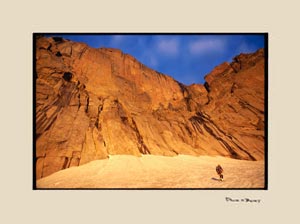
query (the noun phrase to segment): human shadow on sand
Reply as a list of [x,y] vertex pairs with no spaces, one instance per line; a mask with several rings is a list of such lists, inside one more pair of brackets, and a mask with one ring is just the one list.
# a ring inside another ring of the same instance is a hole
[[221,180],[219,179],[214,177],[210,179],[220,182],[219,181]]

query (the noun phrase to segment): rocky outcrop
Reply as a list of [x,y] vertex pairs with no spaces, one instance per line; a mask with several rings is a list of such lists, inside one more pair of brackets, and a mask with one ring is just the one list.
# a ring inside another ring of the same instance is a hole
[[226,141],[233,150],[232,155],[237,158],[246,158],[240,155],[240,151],[247,154],[248,159],[255,160],[264,159],[264,125],[265,121],[264,110],[265,106],[264,89],[265,84],[264,81],[264,50],[260,49],[256,53],[250,54],[242,54],[234,58],[234,61],[230,64],[222,64],[222,67],[216,75],[214,71],[205,77],[206,85],[209,90],[208,97],[210,102],[205,106],[204,111],[211,117],[213,122],[223,133],[227,137],[222,140],[228,139]]
[[35,74],[36,92],[35,97],[36,113],[36,179],[44,177],[65,168],[81,165],[93,160],[109,158],[109,155],[126,154],[139,156],[145,154],[172,156],[180,154],[193,155],[219,155],[233,158],[249,160],[262,160],[264,156],[264,51],[260,50],[254,54],[242,54],[236,57],[233,63],[224,63],[206,76],[206,85],[195,84],[190,86],[185,86],[172,78],[148,68],[131,56],[116,49],[109,49],[105,48],[93,49],[84,44],[72,42],[59,37],[53,38],[38,37],[36,41],[36,59]]

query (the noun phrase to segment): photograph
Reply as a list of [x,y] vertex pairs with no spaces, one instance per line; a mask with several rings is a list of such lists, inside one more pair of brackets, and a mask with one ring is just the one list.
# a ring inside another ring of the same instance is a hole
[[33,50],[33,146],[32,185],[33,190],[71,189],[84,190],[92,189],[97,190],[219,190],[268,190],[268,33],[81,33],[60,33],[34,32],[32,36]]
[[300,186],[296,171],[299,155],[298,133],[300,109],[298,95],[300,78],[298,74],[299,54],[299,3],[295,1],[269,3],[265,1],[240,2],[236,1],[86,1],[82,2],[58,1],[45,2],[29,1],[2,1],[2,68],[2,147],[1,223],[53,223],[158,224],[162,223],[181,224],[217,223],[246,224],[255,222],[294,223],[297,218]]

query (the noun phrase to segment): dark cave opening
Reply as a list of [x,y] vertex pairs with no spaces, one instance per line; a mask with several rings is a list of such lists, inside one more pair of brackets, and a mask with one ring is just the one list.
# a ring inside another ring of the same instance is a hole
[[71,80],[73,75],[71,75],[73,74],[69,72],[65,72],[63,76],[63,79],[66,81],[70,82]]
[[57,57],[61,57],[63,55],[58,51],[56,54]]

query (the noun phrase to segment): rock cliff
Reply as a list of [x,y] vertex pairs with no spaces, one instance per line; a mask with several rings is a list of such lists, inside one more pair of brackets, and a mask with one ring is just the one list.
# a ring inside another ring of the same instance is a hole
[[143,154],[174,156],[179,154],[192,155],[217,155],[239,159],[250,160],[264,160],[264,125],[265,121],[264,110],[264,52],[262,48],[253,54],[242,54],[234,58],[232,63],[224,63],[216,68],[205,77],[206,83],[187,86],[180,83],[168,76],[155,71],[138,62],[135,58],[116,49],[101,48],[97,49],[90,48],[86,44],[73,42],[59,37],[47,38],[37,36],[35,50],[35,104],[36,108],[35,133],[36,140],[35,145],[36,179],[44,177],[65,168],[82,165],[93,160],[106,159],[110,155],[123,154],[139,156]]

